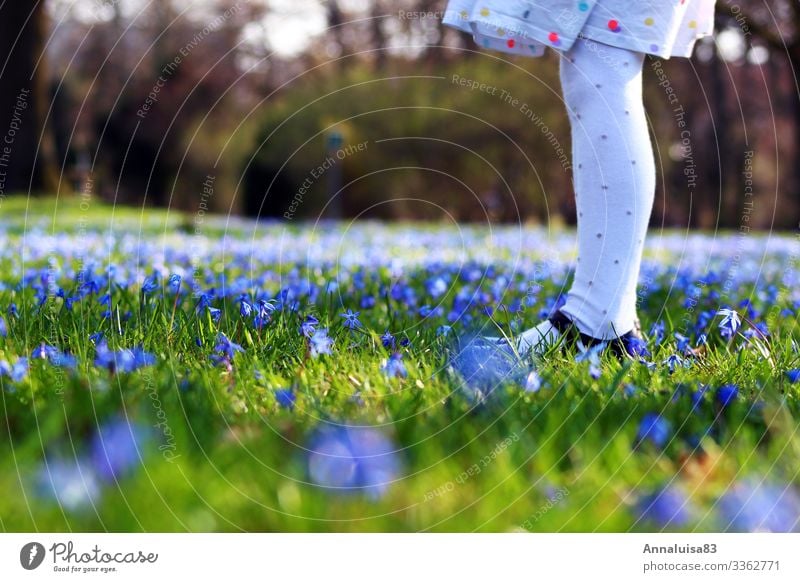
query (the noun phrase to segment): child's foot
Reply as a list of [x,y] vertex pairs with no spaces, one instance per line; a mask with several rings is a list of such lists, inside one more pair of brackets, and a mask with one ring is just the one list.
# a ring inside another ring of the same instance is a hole
[[[545,320],[536,326],[525,331],[521,334],[517,336],[515,342],[517,354],[521,357],[525,357],[531,353],[538,355],[542,355],[551,347],[557,344],[561,337],[561,333],[556,329],[550,320]],[[509,345],[509,341],[506,337],[490,336],[483,336],[483,340],[487,342],[491,345]]]
[[641,324],[636,316],[633,329],[615,338],[606,340],[592,337],[580,332],[575,324],[561,311],[557,311],[548,319],[560,333],[573,342],[579,341],[587,348],[603,343],[607,344],[611,352],[619,359],[649,355],[641,330]]
[[562,334],[549,318],[534,327],[524,332],[518,336],[516,342],[517,350],[520,356],[524,357],[532,353],[536,355],[541,355],[558,343],[562,336]]
[[642,336],[638,317],[635,321],[634,329],[616,338],[609,340],[604,340],[581,333],[572,321],[560,311],[556,311],[546,320],[520,335],[517,340],[517,351],[522,358],[530,354],[541,355],[563,339],[567,343],[576,343],[580,341],[583,346],[588,348],[606,342],[613,354],[621,359],[627,356],[634,357],[647,354],[646,345]]

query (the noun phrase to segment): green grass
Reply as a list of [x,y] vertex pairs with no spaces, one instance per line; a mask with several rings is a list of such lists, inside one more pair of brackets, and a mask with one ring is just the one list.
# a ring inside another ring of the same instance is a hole
[[[312,305],[301,302],[301,314],[313,313],[334,339],[334,354],[309,358],[306,339],[297,332],[302,315],[280,309],[261,331],[243,322],[234,296],[213,302],[224,313],[217,324],[205,312],[197,315],[190,295],[176,303],[172,294],[141,295],[138,284],[112,286],[112,317],[102,317],[101,292],[65,308],[63,297],[51,297],[39,308],[35,295],[36,277],[21,289],[21,255],[25,201],[11,198],[2,203],[7,225],[0,271],[0,307],[8,325],[8,336],[0,339],[0,359],[11,363],[45,341],[78,358],[74,371],[32,359],[28,377],[19,383],[3,377],[0,465],[0,525],[4,531],[512,531],[717,530],[721,527],[717,500],[750,476],[798,483],[798,388],[788,382],[784,371],[798,367],[796,322],[789,316],[772,327],[767,357],[753,346],[738,351],[742,338],[727,344],[711,325],[708,350],[689,367],[669,372],[661,362],[676,351],[673,339],[651,347],[657,369],[603,355],[601,377],[593,379],[571,350],[554,352],[535,364],[544,386],[537,392],[526,392],[517,380],[502,382],[484,405],[475,406],[451,364],[452,344],[436,330],[447,321],[441,316],[424,321],[391,300],[361,311],[362,331],[345,330],[339,313],[346,307],[359,310],[358,298],[394,281],[385,266],[366,271],[377,276],[359,291],[346,276],[342,284],[344,308],[331,296]],[[379,499],[357,492],[335,493],[309,482],[307,450],[315,430],[326,420],[376,425],[397,444],[402,471]],[[75,508],[60,506],[42,483],[43,459],[87,457],[96,428],[122,413],[156,435],[142,444],[142,464],[101,486],[95,502]],[[47,233],[54,222],[77,238],[80,227],[157,238],[187,223],[187,217],[150,211],[143,226],[138,209],[83,208],[74,200],[30,202]],[[668,483],[686,497],[692,519],[676,527],[638,519],[637,502]],[[88,335],[102,330],[112,349],[142,345],[158,362],[131,373],[114,374],[93,364],[95,348]],[[681,296],[663,285],[645,295],[639,311],[647,329],[661,314],[669,329],[680,330]],[[380,345],[380,333],[405,329],[411,345],[401,349],[409,376],[389,379],[379,368],[391,352]],[[260,287],[275,293],[297,268],[320,284],[329,278],[328,266],[259,264],[255,274],[274,273]],[[640,420],[648,412],[660,412],[671,425],[668,443],[662,449],[648,442],[634,447]],[[221,330],[243,347],[230,368],[211,364],[214,339]],[[730,382],[739,386],[739,398],[726,408],[713,401],[715,388]],[[424,296],[427,273],[411,268],[402,279]],[[278,405],[274,390],[292,387],[298,397],[293,411]],[[247,266],[234,258],[221,269],[230,280],[247,274]],[[689,394],[703,383],[712,388],[695,412]],[[57,280],[68,296],[79,287],[62,269]],[[541,302],[521,314],[522,327],[536,323]],[[138,264],[115,246],[111,259],[122,266]],[[559,281],[544,280],[539,298],[556,295]],[[33,257],[24,268],[43,268],[46,257]],[[208,275],[219,275],[213,262],[204,260],[201,269]],[[713,310],[720,302],[705,295],[699,305]],[[448,305],[461,283],[456,282],[441,301]],[[11,302],[20,310],[17,318],[5,314]],[[782,308],[795,309],[786,295],[779,296]],[[762,314],[775,305],[753,301]],[[393,231],[386,235],[387,254],[391,255]],[[162,420],[170,429],[169,447],[165,440]],[[146,272],[153,256],[139,258]],[[623,392],[626,385],[637,386],[633,396]],[[64,264],[80,264],[71,254]],[[187,241],[172,246],[186,250]],[[691,442],[698,436],[702,451]]]

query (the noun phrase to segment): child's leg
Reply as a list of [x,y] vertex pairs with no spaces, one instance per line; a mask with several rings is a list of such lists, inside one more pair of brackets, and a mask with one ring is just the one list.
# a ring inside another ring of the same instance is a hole
[[578,257],[575,278],[562,311],[583,333],[596,338],[609,339],[632,331],[636,315],[636,288],[643,246],[654,199],[655,183],[655,165],[642,98],[642,80],[643,54],[579,38],[561,60],[560,75],[565,102],[571,122],[573,175],[578,216]]

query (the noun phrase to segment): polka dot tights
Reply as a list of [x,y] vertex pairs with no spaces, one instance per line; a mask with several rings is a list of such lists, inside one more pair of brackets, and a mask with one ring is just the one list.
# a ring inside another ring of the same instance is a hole
[[566,53],[561,53],[560,76],[564,98],[571,125],[573,178],[578,216],[578,258],[574,280],[561,311],[574,322],[581,332],[597,338],[609,339],[633,330],[636,313],[636,288],[643,246],[652,209],[655,187],[655,165],[642,97],[642,73],[644,54],[603,44],[580,37]]

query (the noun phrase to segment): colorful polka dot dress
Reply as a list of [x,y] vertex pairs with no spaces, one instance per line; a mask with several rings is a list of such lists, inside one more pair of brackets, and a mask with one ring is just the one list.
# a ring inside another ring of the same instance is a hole
[[476,43],[486,49],[535,57],[542,56],[548,46],[557,50],[568,50],[579,36],[605,44],[665,58],[676,57],[691,57],[696,40],[713,33],[715,0],[555,0],[543,1],[521,0],[449,0],[443,19],[444,24],[471,33]]

